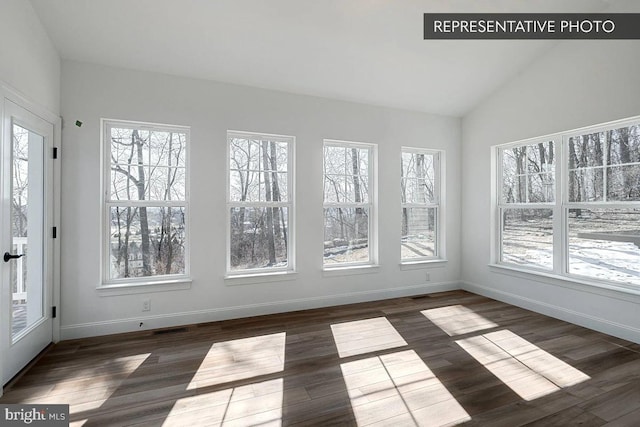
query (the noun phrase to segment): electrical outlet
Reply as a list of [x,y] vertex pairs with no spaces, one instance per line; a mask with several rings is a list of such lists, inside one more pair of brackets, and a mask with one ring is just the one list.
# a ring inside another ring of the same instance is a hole
[[427,282],[430,281],[430,273],[428,272],[426,272],[426,280]]
[[143,299],[142,311],[150,311],[151,309],[151,300],[149,299],[145,299],[144,301]]

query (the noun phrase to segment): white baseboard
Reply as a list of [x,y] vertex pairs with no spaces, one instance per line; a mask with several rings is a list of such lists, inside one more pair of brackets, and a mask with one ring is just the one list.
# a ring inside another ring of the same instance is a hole
[[506,292],[466,281],[461,282],[461,289],[539,313],[610,335],[631,341],[636,343],[640,343],[640,329],[608,320],[585,313],[572,310],[562,307]]
[[61,326],[61,339],[65,340],[145,330],[170,327],[270,314],[317,308],[409,296],[433,293],[461,289],[460,282],[427,283],[420,285],[334,295],[246,305],[158,315],[152,316],[145,316]]

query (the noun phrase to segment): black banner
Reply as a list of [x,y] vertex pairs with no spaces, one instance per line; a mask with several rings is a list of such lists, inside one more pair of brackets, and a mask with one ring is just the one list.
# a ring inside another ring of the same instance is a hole
[[424,39],[434,40],[491,39],[566,39],[589,40],[603,39],[607,40],[640,39],[640,13],[592,13],[588,14],[574,13],[545,13],[541,14],[527,13],[522,14],[490,13],[424,13]]

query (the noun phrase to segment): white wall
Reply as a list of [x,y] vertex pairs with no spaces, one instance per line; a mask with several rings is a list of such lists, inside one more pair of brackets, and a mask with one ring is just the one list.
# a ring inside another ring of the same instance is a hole
[[463,153],[462,157],[463,179],[462,209],[463,259],[462,278],[466,289],[632,340],[640,343],[640,297],[556,280],[537,280],[531,275],[504,275],[491,270],[488,266],[490,259],[490,217],[491,207],[490,146],[633,116],[640,115],[640,41],[566,41],[559,44],[463,119]]
[[[404,295],[458,287],[460,274],[460,119],[369,106],[218,83],[64,61],[62,76],[62,116],[66,124],[63,130],[62,257],[62,339],[138,329],[140,320],[148,328]],[[135,120],[191,126],[191,263],[193,282],[189,290],[127,295],[106,296],[95,290],[100,282],[100,118]],[[225,282],[225,166],[226,132],[230,129],[296,136],[297,188],[297,280],[229,287]],[[324,138],[379,143],[379,189],[380,269],[377,273],[330,277],[324,276],[321,268],[323,245],[322,194],[322,142]],[[401,270],[399,265],[400,213],[399,169],[400,149],[403,145],[446,150],[448,203],[446,216],[448,263],[427,269]],[[141,312],[143,298],[151,298],[152,313]],[[425,271],[430,271],[431,281],[426,284]],[[84,123],[82,127],[74,126],[76,119]]]
[[2,0],[0,11],[0,81],[8,85],[29,100],[45,108],[53,113],[58,114],[60,109],[60,59],[57,52],[34,11],[30,2],[25,0]]

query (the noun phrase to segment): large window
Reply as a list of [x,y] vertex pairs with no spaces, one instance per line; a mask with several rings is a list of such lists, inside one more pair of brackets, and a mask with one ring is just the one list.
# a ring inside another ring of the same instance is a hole
[[401,160],[402,231],[401,240],[401,261],[406,262],[414,262],[433,259],[441,258],[441,229],[440,225],[441,209],[441,153],[437,151],[409,148],[403,148]]
[[105,253],[104,282],[111,283],[169,280],[188,276],[188,196],[187,151],[189,136],[189,128],[151,124],[103,120],[104,165],[105,169],[104,182]]
[[[557,274],[586,279],[595,282],[614,282],[624,286],[638,287],[640,282],[640,168],[640,118],[559,134],[545,141],[499,147],[499,195],[498,200],[499,262],[543,269]],[[556,171],[555,164],[561,169]]]
[[375,245],[375,180],[374,176],[375,156],[375,145],[359,143],[325,140],[324,147],[324,267],[332,267],[373,264],[377,263]]
[[228,248],[227,268],[228,274],[255,274],[282,271],[290,271],[294,269],[292,240],[293,204],[293,153],[294,137],[235,132],[228,132],[228,200],[227,204],[228,222]]

